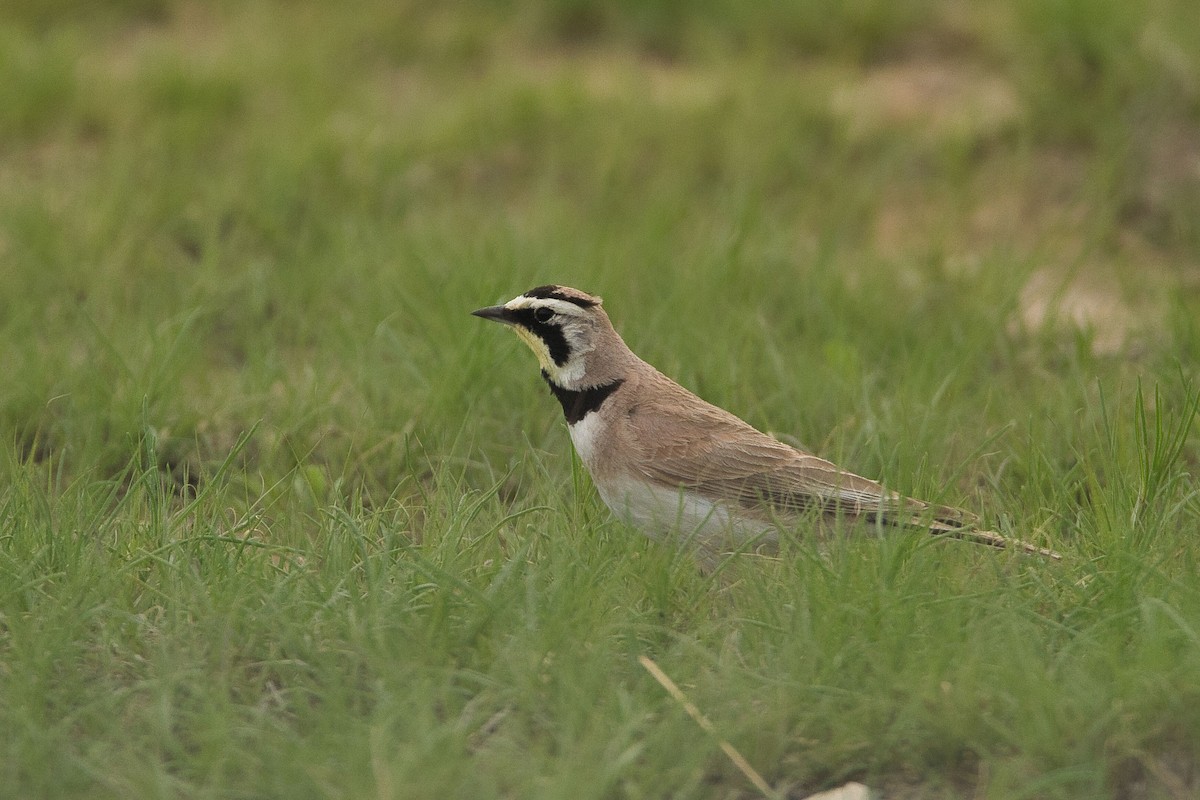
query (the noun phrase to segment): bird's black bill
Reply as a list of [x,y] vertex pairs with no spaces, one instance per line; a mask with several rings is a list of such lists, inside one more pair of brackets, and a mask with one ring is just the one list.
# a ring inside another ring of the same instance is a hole
[[516,320],[512,312],[503,306],[492,306],[474,310],[472,315],[506,324],[515,324]]

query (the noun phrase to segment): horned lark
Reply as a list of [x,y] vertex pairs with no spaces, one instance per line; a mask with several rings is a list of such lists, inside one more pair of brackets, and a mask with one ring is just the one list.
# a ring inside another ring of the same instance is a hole
[[834,464],[765,435],[734,415],[699,398],[635,355],[614,329],[598,297],[565,286],[550,285],[534,288],[503,305],[478,309],[472,314],[510,326],[538,357],[543,378],[562,407],[574,446],[604,501],[617,516],[656,539],[669,535],[691,537],[704,563],[726,549],[776,541],[779,532],[810,517],[826,529],[861,519],[885,528],[918,529],[997,547],[1012,547],[1058,559],[1057,553],[977,528],[975,516],[959,509],[905,498],[875,482],[838,468]]

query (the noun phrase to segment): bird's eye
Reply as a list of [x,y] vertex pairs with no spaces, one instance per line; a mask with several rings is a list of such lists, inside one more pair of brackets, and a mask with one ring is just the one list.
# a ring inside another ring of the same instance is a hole
[[552,309],[543,306],[535,309],[534,316],[535,320],[540,323],[546,323],[555,316],[554,312]]

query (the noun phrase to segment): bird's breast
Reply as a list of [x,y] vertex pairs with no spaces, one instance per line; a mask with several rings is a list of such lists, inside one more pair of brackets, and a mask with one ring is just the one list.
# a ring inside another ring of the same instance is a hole
[[577,453],[587,469],[595,476],[600,460],[600,455],[606,433],[607,424],[599,413],[593,412],[587,414],[577,421],[568,426],[571,439]]

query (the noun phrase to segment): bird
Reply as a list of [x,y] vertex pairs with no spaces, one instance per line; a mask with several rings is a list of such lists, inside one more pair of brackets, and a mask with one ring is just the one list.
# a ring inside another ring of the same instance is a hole
[[542,376],[562,408],[575,451],[592,478],[599,495],[615,516],[656,540],[672,539],[691,546],[702,567],[711,567],[728,552],[776,550],[781,532],[814,520],[822,535],[863,522],[882,530],[923,529],[933,534],[1060,559],[1059,553],[981,528],[977,516],[961,509],[905,497],[879,483],[843,469],[818,456],[769,436],[730,412],[705,401],[638,357],[615,330],[599,297],[564,285],[538,285],[504,304],[476,309],[472,315],[509,326],[537,356]]

